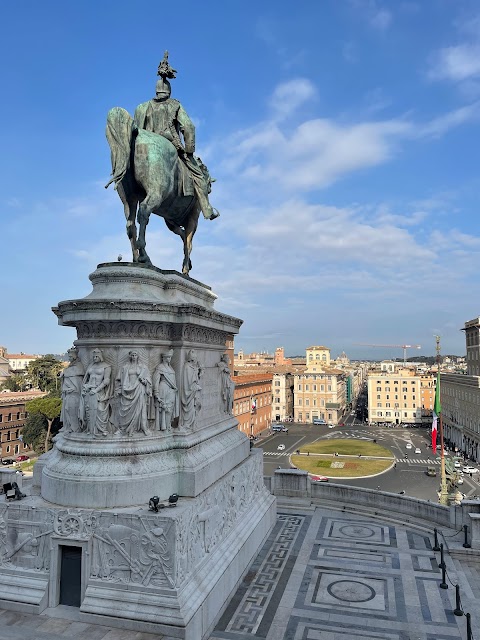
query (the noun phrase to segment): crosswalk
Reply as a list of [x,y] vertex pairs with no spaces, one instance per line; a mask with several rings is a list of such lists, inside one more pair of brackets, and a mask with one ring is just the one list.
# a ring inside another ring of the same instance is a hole
[[274,456],[279,457],[284,456],[288,456],[291,454],[287,452],[270,452],[264,451],[263,454],[265,456]]
[[[419,464],[431,466],[432,465],[439,465],[441,461],[437,460],[412,458],[395,458],[393,461],[396,463],[415,464]],[[292,454],[290,452],[280,452],[272,451],[274,452],[264,451],[263,454],[265,456],[280,457],[286,457]]]

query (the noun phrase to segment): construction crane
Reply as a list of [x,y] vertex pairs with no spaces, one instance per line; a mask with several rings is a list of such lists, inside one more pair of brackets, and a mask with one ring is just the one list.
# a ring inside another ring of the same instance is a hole
[[406,353],[407,349],[421,349],[421,345],[415,345],[405,344],[401,345],[391,344],[377,344],[355,343],[359,346],[365,346],[383,348],[399,348],[403,349],[403,353],[404,365],[406,364]]

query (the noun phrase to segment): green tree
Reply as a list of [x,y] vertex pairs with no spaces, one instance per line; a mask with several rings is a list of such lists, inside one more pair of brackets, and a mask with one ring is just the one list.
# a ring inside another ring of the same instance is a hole
[[59,381],[58,376],[63,369],[63,364],[51,354],[48,354],[33,361],[28,365],[26,377],[33,387],[38,388],[43,391],[52,391],[58,388]]
[[41,413],[32,413],[27,416],[22,432],[22,436],[23,442],[31,447],[36,453],[40,454],[44,452],[45,437],[47,432],[47,420]]
[[47,428],[45,438],[44,448],[45,452],[48,451],[48,447],[53,421],[60,416],[62,402],[60,398],[46,396],[48,397],[38,398],[31,401],[26,404],[26,410],[30,413],[36,413],[44,416],[47,422]]
[[19,392],[24,391],[30,386],[29,382],[26,377],[21,374],[13,374],[3,382],[0,386],[0,390],[6,390],[14,392]]

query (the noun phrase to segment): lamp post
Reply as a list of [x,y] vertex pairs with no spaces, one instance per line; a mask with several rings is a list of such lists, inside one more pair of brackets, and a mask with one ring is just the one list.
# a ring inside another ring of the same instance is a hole
[[[440,504],[444,505],[448,505],[448,494],[446,478],[445,459],[444,449],[443,426],[441,407],[438,413],[441,455],[440,457],[441,465],[441,479],[439,499]],[[438,391],[439,407],[440,405],[440,349],[441,351],[440,342],[440,336],[435,335],[436,343],[437,377],[437,383],[438,389],[436,389],[436,396]]]

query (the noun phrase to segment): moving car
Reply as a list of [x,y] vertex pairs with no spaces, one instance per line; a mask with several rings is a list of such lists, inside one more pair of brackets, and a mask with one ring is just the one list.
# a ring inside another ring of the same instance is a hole
[[471,466],[468,465],[463,468],[463,473],[477,473],[478,471],[477,469]]
[[284,425],[280,424],[275,424],[273,425],[272,426],[272,431],[274,432],[278,432],[283,430],[284,429]]
[[326,423],[324,419],[320,418],[314,417],[312,422],[316,425],[325,425]]
[[288,432],[288,428],[284,427],[280,430],[283,432],[289,433]]
[[338,422],[338,427],[344,427],[345,425],[345,423],[344,422],[340,422],[339,424]]
[[407,442],[406,445],[406,449],[412,449],[413,447],[413,446],[411,442]]
[[277,446],[277,450],[283,450],[281,451],[285,450],[285,446],[284,444],[280,444]]
[[331,423],[329,423],[328,426],[329,430],[330,429],[334,428],[335,425]]
[[421,449],[417,447],[416,449],[415,447],[415,454],[421,454]]
[[459,460],[455,460],[454,463],[454,467],[456,468],[460,468],[461,466],[461,464]]
[[430,466],[431,467],[427,467],[426,475],[429,476],[433,477],[437,476],[437,472],[436,467]]
[[313,481],[320,482],[328,482],[329,478],[324,476],[318,475],[310,475],[310,479]]

